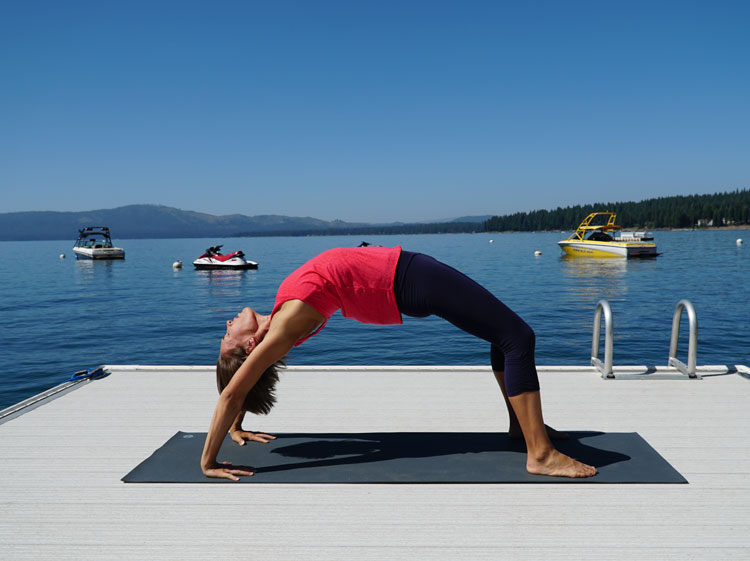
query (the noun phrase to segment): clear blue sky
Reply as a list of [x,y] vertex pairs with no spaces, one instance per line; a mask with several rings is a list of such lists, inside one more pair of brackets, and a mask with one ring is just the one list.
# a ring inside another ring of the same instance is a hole
[[715,192],[750,187],[750,1],[454,1],[364,0],[77,1],[4,0],[0,7],[0,211],[86,210],[149,202],[215,214],[278,214],[371,222],[432,220],[465,215],[496,214],[608,200],[640,200],[656,196]]

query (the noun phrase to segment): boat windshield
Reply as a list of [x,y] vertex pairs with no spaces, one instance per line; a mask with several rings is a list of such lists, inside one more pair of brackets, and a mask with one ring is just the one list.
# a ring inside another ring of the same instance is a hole
[[109,248],[113,247],[112,243],[109,239],[103,238],[93,238],[89,237],[80,241],[79,245],[80,247],[97,248]]
[[614,238],[605,232],[599,230],[595,230],[587,239],[591,241],[596,241],[609,242],[614,240]]
[[113,246],[111,239],[106,232],[101,232],[81,231],[81,234],[75,244],[76,247],[93,248],[112,248]]

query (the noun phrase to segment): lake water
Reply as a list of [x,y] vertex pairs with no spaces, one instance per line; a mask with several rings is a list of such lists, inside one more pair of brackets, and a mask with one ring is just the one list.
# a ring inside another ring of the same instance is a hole
[[[127,251],[125,261],[93,262],[74,259],[71,241],[1,242],[0,287],[0,339],[4,351],[0,357],[0,410],[63,381],[76,371],[102,364],[214,364],[225,323],[247,304],[266,314],[270,311],[279,282],[300,264],[326,248],[359,246],[360,236],[209,239],[114,240]],[[614,364],[666,365],[673,312],[679,299],[690,299],[699,319],[698,364],[749,364],[750,270],[750,232],[745,231],[745,246],[734,243],[744,231],[655,232],[660,257],[649,260],[596,260],[563,258],[555,242],[563,237],[560,233],[382,236],[367,236],[367,242],[428,253],[474,277],[524,318],[537,333],[537,363],[544,365],[587,365],[590,356],[594,310],[599,298],[610,301],[615,325]],[[404,326],[365,326],[336,314],[323,332],[292,351],[290,364],[357,365],[488,365],[488,345],[462,333],[439,318],[405,318]],[[226,250],[242,249],[250,259],[260,262],[258,271],[196,272],[190,263],[208,246],[223,243]],[[687,360],[687,314],[683,314],[679,358]],[[179,258],[185,264],[182,270],[172,270],[172,263]]]

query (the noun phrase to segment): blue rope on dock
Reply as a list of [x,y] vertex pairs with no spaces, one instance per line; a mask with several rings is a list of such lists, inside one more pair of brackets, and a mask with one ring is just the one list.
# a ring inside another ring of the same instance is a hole
[[64,382],[70,382],[81,381],[87,379],[93,380],[105,377],[109,375],[109,372],[106,372],[102,367],[98,367],[85,370],[78,371],[69,378]]

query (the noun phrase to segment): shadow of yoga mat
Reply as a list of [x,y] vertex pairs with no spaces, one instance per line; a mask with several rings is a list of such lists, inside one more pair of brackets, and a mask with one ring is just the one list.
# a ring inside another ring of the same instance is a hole
[[[235,467],[251,466],[256,475],[239,479],[244,483],[578,483],[688,483],[685,479],[637,433],[570,432],[570,440],[555,441],[556,447],[565,454],[596,467],[599,473],[592,478],[578,479],[532,475],[525,470],[525,446],[523,441],[513,440],[504,433],[460,433],[409,432],[405,433],[315,433],[281,434],[269,444],[250,442],[241,447],[226,437],[219,455],[219,461],[230,461]],[[206,434],[179,432],[123,478],[125,483],[233,483],[227,480],[208,478],[202,474],[199,463]]]

